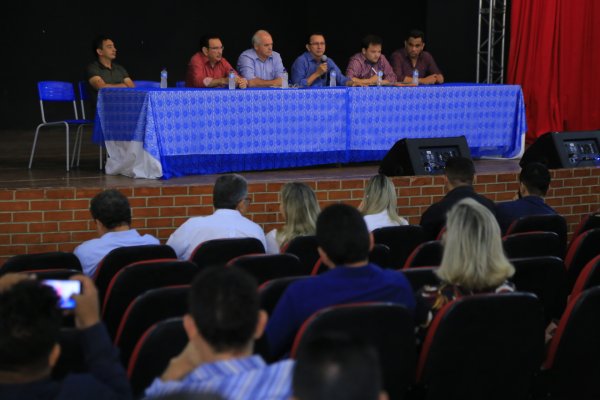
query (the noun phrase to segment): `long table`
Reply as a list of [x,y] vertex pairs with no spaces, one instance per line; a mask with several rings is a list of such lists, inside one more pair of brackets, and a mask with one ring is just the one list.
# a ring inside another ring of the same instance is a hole
[[437,86],[399,87],[228,90],[224,89],[101,89],[98,98],[94,140],[105,144],[109,157],[106,167],[106,173],[146,178],[169,178],[183,175],[298,167],[323,164],[374,161],[380,160],[394,143],[401,138],[427,138],[465,135],[473,157],[491,156],[512,157],[520,153],[526,127],[524,103],[520,85],[446,85]]

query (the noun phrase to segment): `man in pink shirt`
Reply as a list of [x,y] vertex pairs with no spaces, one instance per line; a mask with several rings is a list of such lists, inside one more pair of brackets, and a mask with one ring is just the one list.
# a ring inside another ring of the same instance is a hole
[[396,76],[390,64],[386,58],[382,53],[382,39],[374,35],[367,35],[362,41],[362,47],[361,52],[356,54],[350,58],[345,75],[352,80],[355,85],[366,86],[377,84],[378,78],[378,72],[381,71],[382,75],[380,84],[384,85],[388,85],[396,82]]
[[247,80],[239,76],[239,75],[222,55],[224,47],[219,37],[215,35],[205,35],[200,42],[200,51],[193,55],[189,62],[186,77],[186,87],[206,88],[217,87],[226,87],[228,84],[228,75],[230,71],[233,71],[236,77],[236,87],[243,88],[247,87]]

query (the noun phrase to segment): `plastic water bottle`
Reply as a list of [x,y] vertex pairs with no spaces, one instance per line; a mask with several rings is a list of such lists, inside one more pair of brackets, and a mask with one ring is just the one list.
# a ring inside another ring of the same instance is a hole
[[415,68],[413,72],[412,78],[412,82],[414,85],[418,85],[419,83],[419,74],[418,69]]
[[228,78],[228,86],[229,90],[234,90],[235,88],[236,83],[235,82],[235,73],[233,69],[229,71]]
[[333,68],[330,73],[330,77],[329,86],[332,87],[336,87],[336,72]]
[[282,88],[285,89],[289,87],[289,83],[288,74],[285,68],[283,71],[283,73],[281,78],[282,80]]
[[166,67],[161,70],[160,79],[160,88],[167,88],[168,86],[168,82],[167,84],[168,75]]
[[381,86],[382,84],[383,76],[383,72],[384,71],[381,70],[377,71],[377,86]]

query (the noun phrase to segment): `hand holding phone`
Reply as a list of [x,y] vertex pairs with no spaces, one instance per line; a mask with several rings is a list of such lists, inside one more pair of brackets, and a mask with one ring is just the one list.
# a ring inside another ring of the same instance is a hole
[[76,305],[75,301],[72,297],[72,295],[77,295],[81,294],[81,290],[82,286],[80,281],[74,280],[58,280],[48,279],[42,281],[43,284],[52,287],[55,291],[59,298],[59,308],[67,310],[74,309]]

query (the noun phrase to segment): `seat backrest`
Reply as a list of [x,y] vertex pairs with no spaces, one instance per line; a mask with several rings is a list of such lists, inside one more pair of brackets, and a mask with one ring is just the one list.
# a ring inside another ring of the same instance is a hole
[[567,279],[569,286],[569,291],[573,287],[581,271],[588,262],[598,255],[600,255],[600,228],[586,231],[579,235],[570,248],[565,260],[565,264],[567,271]]
[[292,254],[259,254],[257,255],[246,255],[234,258],[227,265],[239,268],[256,278],[258,285],[264,282],[273,279],[294,276],[308,275],[303,268],[298,257]]
[[560,249],[561,255],[559,256],[563,259],[566,252],[567,236],[567,224],[565,219],[562,215],[554,214],[552,215],[531,215],[522,217],[512,222],[506,232],[506,236],[515,233],[537,231],[544,231],[555,232],[559,237],[561,246]]
[[35,275],[38,280],[54,279],[57,280],[66,280],[73,276],[73,275],[82,274],[82,272],[78,270],[72,269],[62,269],[53,269],[31,270],[26,272]]
[[[81,114],[82,118],[85,119],[87,118],[86,107],[86,105],[90,99],[90,96],[88,92],[87,82],[83,81],[78,81],[77,86],[78,86],[79,98],[80,102]],[[93,115],[90,116],[93,117]]]
[[421,351],[417,368],[417,383],[426,387],[428,399],[446,398],[451,399],[524,399],[529,398],[533,376],[539,369],[544,349],[544,330],[542,306],[534,294],[524,293],[507,293],[503,294],[486,294],[462,297],[447,304],[438,312],[430,326]]
[[575,296],[583,291],[591,288],[596,286],[600,286],[600,254],[588,262],[582,270],[579,275],[571,293],[571,297]]
[[158,323],[149,328],[138,341],[130,358],[127,371],[135,399],[147,388],[154,378],[160,376],[167,366],[171,358],[180,353],[188,343],[188,339],[183,326],[183,322],[182,318],[171,318]]
[[[56,81],[41,81],[37,82],[42,122],[47,123],[46,112],[44,105],[44,102],[71,102],[73,106],[73,111],[74,119],[78,119],[79,115],[77,109],[75,93],[73,85],[71,82]],[[61,118],[62,119],[72,119],[73,117]]]
[[583,217],[573,233],[572,238],[569,244],[569,249],[573,243],[578,236],[582,233],[588,230],[593,229],[600,228],[600,212],[596,212],[594,213],[588,214]]
[[136,297],[148,290],[171,285],[189,285],[199,270],[194,263],[188,261],[166,260],[148,260],[130,264],[119,271],[112,279],[105,294],[102,310],[102,317],[111,337],[115,337],[121,320],[127,308]]
[[160,88],[160,82],[156,81],[140,80],[135,80],[134,83],[136,88]]
[[421,267],[417,268],[411,268],[400,270],[406,277],[410,283],[414,293],[416,292],[424,286],[426,285],[433,286],[438,286],[440,283],[440,279],[435,273],[438,267]]
[[424,241],[424,233],[422,227],[418,225],[407,225],[403,226],[387,227],[377,229],[372,232],[375,243],[384,244],[390,248],[390,260],[391,268],[397,269],[402,267],[413,250]]
[[357,337],[372,345],[378,350],[382,370],[384,387],[392,399],[402,398],[413,381],[416,359],[416,348],[413,319],[411,314],[404,306],[388,303],[364,303],[335,306],[318,311],[305,321],[296,336],[292,350],[292,357],[301,352],[303,347],[314,338],[328,332],[342,332],[352,337]]
[[552,256],[545,256],[541,257],[521,258],[509,260],[515,268],[515,273],[510,279],[514,284],[518,291],[534,293],[539,299],[543,305],[545,317],[545,322],[548,323],[555,318],[559,318],[565,308],[567,295],[566,274],[564,263],[560,258]]
[[443,246],[441,241],[428,241],[420,244],[414,249],[404,264],[403,269],[428,266],[428,267],[435,266],[440,266],[443,254]]
[[265,282],[259,286],[260,309],[265,310],[269,315],[271,315],[277,303],[289,285],[294,282],[311,277],[306,275],[304,276],[298,276],[279,278],[273,279]]
[[282,249],[282,253],[288,253],[297,255],[305,269],[311,272],[316,262],[321,258],[317,249],[318,247],[318,243],[315,235],[308,235],[306,236],[299,236],[293,239],[286,245]]
[[377,265],[383,268],[393,268],[393,264],[391,260],[391,250],[387,245],[379,243],[375,243],[372,249],[369,254],[369,262]]
[[239,256],[251,254],[264,254],[265,250],[261,241],[255,238],[228,238],[226,239],[219,239],[209,240],[201,243],[195,248],[190,257],[190,261],[194,262],[201,269],[212,266],[219,265],[224,265],[233,259]]
[[539,231],[537,232],[523,232],[506,235],[502,238],[503,242],[503,246],[505,253],[508,258],[521,258],[530,257],[549,256],[562,257],[561,250],[561,244],[559,236],[554,232],[547,232]]
[[137,342],[148,328],[164,319],[178,317],[182,317],[188,310],[188,297],[190,285],[180,285],[176,286],[171,286],[161,287],[149,290],[138,296],[130,303],[120,322],[114,342],[119,349],[122,363],[127,367],[131,355]]
[[101,260],[96,269],[94,277],[95,283],[99,293],[100,300],[102,301],[110,283],[115,274],[124,267],[135,262],[147,260],[162,259],[177,259],[176,253],[170,246],[164,245],[141,245],[139,246],[132,246],[116,248],[111,251]]
[[568,305],[560,321],[550,344],[543,368],[548,370],[551,398],[562,399],[600,399],[600,364],[597,360],[600,360],[600,320],[599,316],[600,304],[600,287],[594,287],[571,297]]
[[7,260],[4,265],[0,268],[0,275],[11,272],[20,272],[32,270],[53,269],[70,269],[82,271],[81,265],[79,260],[73,253],[63,252],[44,252],[46,253],[24,254],[14,256]]

